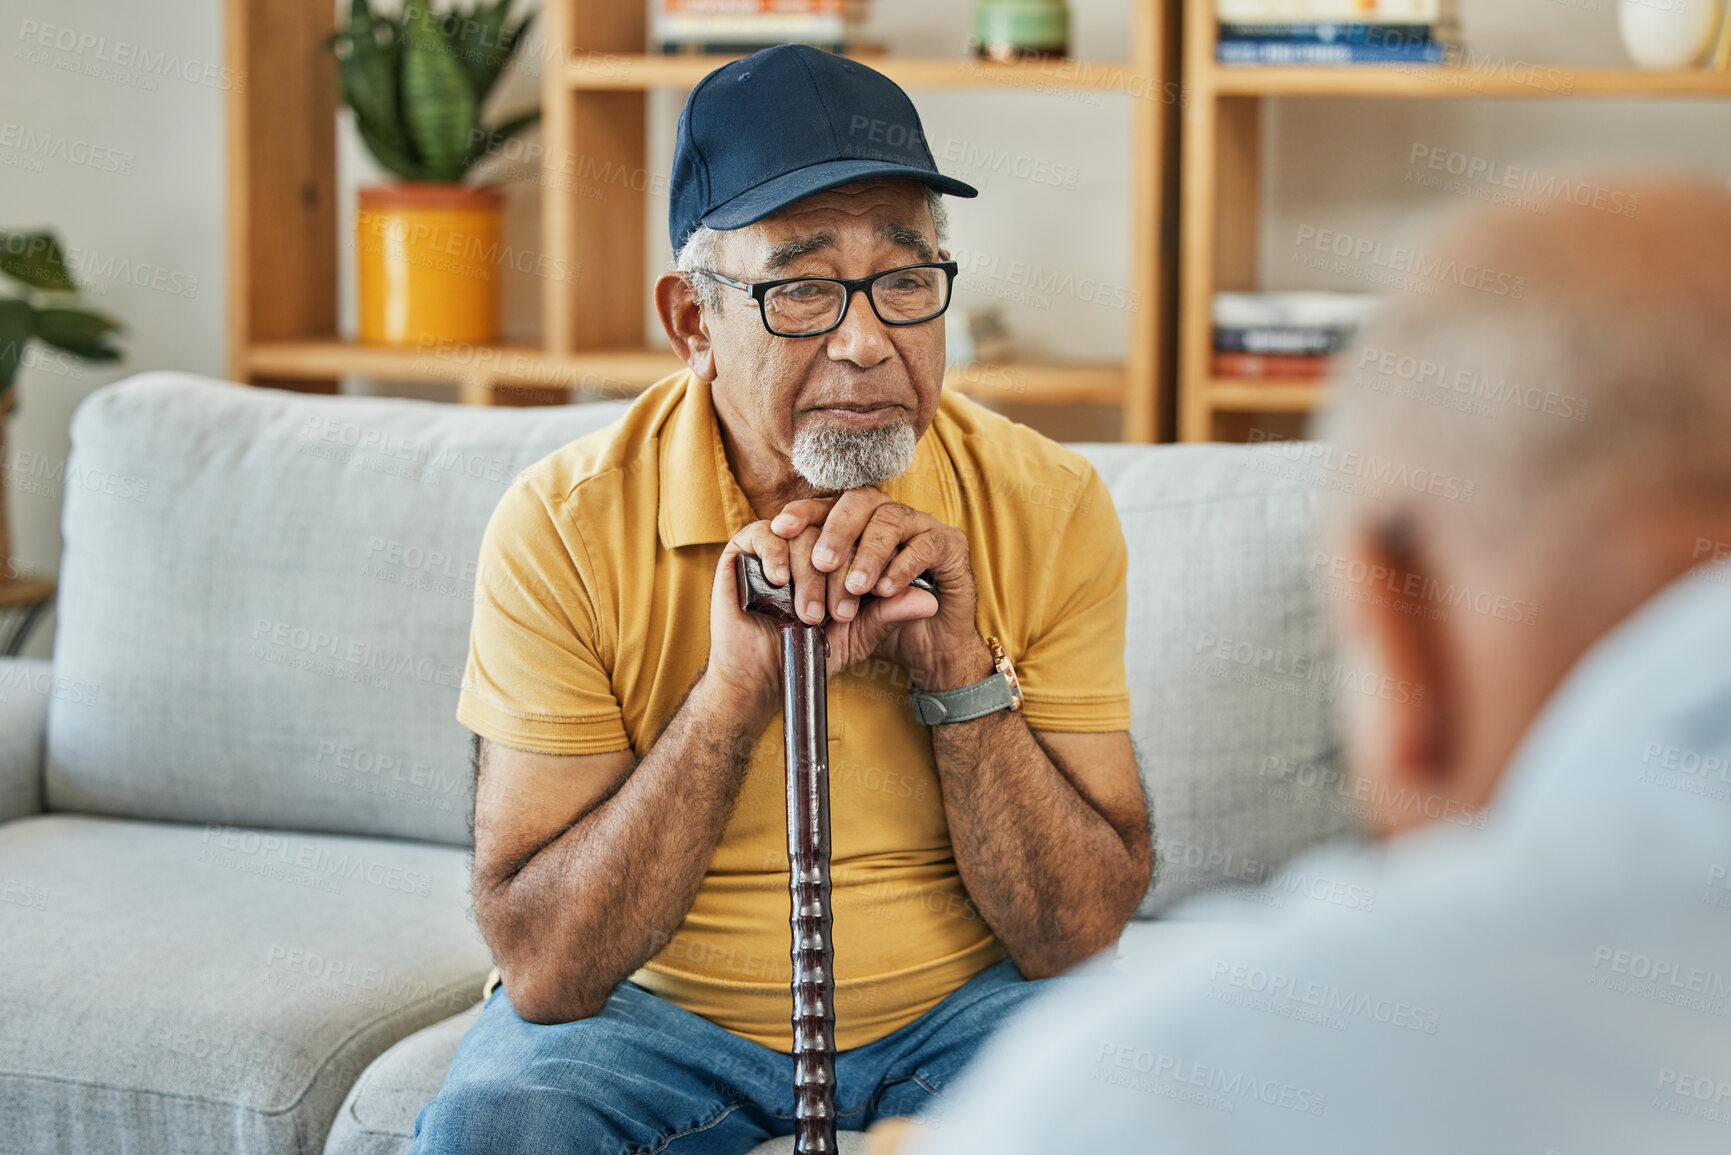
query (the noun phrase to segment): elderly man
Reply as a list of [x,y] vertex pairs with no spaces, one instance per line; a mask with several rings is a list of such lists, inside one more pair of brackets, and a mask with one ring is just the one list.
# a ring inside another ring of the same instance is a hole
[[[773,626],[738,609],[733,559],[752,553],[778,585],[792,581],[803,620],[828,623],[839,1124],[847,1130],[918,1111],[943,1090],[990,1030],[1044,980],[1113,943],[1151,876],[1150,836],[1133,753],[1123,661],[1126,551],[1108,493],[1085,459],[942,388],[950,282],[940,193],[976,195],[936,170],[911,102],[888,80],[865,66],[805,47],[778,47],[718,69],[693,91],[678,124],[670,225],[678,272],[659,279],[654,297],[668,337],[689,368],[647,389],[620,421],[531,465],[500,503],[483,538],[469,662],[457,716],[479,735],[473,906],[502,980],[461,1045],[442,1092],[417,1118],[415,1152],[737,1153],[792,1130],[793,1101],[779,652]],[[908,583],[926,573],[938,597]]]
[[[1407,491],[1339,498],[1323,551],[1365,582],[1340,602],[1350,663],[1427,688],[1420,701],[1353,697],[1346,735],[1351,769],[1396,794],[1439,802],[1400,813],[1469,813],[1488,803],[1488,823],[1414,825],[1365,853],[1315,855],[1299,869],[1375,889],[1372,912],[1322,904],[1259,924],[1213,929],[1151,971],[1124,976],[1091,966],[994,1038],[932,1129],[907,1127],[915,1153],[1155,1152],[1438,1152],[1725,1152],[1731,1143],[1731,566],[1731,473],[1731,198],[1721,188],[1682,186],[1643,188],[1633,218],[1570,207],[1538,217],[1485,208],[1428,253],[1463,273],[1457,283],[1392,303],[1347,362],[1323,430],[1336,450],[1476,482],[1471,503]],[[1481,290],[1483,269],[1508,274],[1506,295]],[[1496,608],[1518,599],[1539,608],[1531,623]]]

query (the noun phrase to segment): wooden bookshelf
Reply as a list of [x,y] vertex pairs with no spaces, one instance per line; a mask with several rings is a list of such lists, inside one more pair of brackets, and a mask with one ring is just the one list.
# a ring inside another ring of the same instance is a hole
[[1259,289],[1257,236],[1260,211],[1261,112],[1265,98],[1368,98],[1414,100],[1485,99],[1642,99],[1731,97],[1731,74],[1697,70],[1571,69],[1561,64],[1523,78],[1475,71],[1469,54],[1466,66],[1253,67],[1220,65],[1215,61],[1216,28],[1214,0],[1186,0],[1182,73],[1188,97],[1182,144],[1177,354],[1178,437],[1186,441],[1233,439],[1247,430],[1251,414],[1308,414],[1323,400],[1324,386],[1318,382],[1215,379],[1210,372],[1214,292]]
[[[453,386],[453,400],[473,404],[549,403],[576,397],[628,395],[678,367],[676,357],[643,324],[650,279],[643,260],[645,230],[653,227],[645,191],[611,186],[578,192],[565,177],[574,161],[610,172],[647,173],[647,98],[652,89],[688,90],[729,56],[648,54],[647,5],[641,0],[546,0],[541,18],[545,52],[541,67],[544,159],[541,248],[566,266],[606,270],[606,277],[544,280],[540,288],[540,345],[418,350],[369,346],[337,338],[338,244],[335,163],[337,101],[334,63],[322,44],[334,27],[334,8],[259,0],[227,0],[227,63],[250,78],[245,89],[229,95],[230,376],[238,382],[333,393],[344,376]],[[1019,364],[952,369],[947,386],[1005,403],[1120,406],[1125,440],[1169,440],[1176,426],[1172,366],[1176,264],[1167,241],[1176,219],[1176,103],[1159,97],[1176,89],[1178,0],[1137,0],[1123,61],[1036,61],[1018,64],[860,54],[861,59],[911,90],[972,90],[1061,94],[1083,90],[1132,101],[1130,217],[1132,286],[1144,304],[1129,317],[1124,364]]]
[[[416,384],[448,384],[457,388],[454,398],[468,404],[500,404],[497,392],[513,398],[531,397],[535,391],[574,392],[579,399],[631,396],[643,386],[678,369],[682,362],[670,351],[630,350],[588,352],[558,355],[534,346],[468,346],[400,349],[366,345],[334,338],[257,342],[249,348],[247,370],[251,376],[268,380],[335,381],[349,374]],[[1070,363],[952,366],[946,374],[946,387],[984,399],[1013,403],[1119,403],[1125,388],[1122,365]]]
[[1302,96],[1419,99],[1549,98],[1600,97],[1634,98],[1719,97],[1731,95],[1731,74],[1701,70],[1651,71],[1628,69],[1573,69],[1557,66],[1553,73],[1524,82],[1516,78],[1477,73],[1471,67],[1420,66],[1264,67],[1218,65],[1213,59],[1213,43],[1210,39],[1208,60],[1214,75],[1210,78],[1214,92],[1221,96]]

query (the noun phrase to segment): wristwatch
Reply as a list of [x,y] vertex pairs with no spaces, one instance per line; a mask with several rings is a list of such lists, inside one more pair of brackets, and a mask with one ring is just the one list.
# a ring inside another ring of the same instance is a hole
[[1023,701],[1021,689],[1010,660],[998,638],[992,635],[986,640],[996,669],[984,679],[968,686],[946,691],[911,690],[909,696],[915,715],[922,724],[932,726],[944,723],[968,721],[1002,709],[1020,711]]

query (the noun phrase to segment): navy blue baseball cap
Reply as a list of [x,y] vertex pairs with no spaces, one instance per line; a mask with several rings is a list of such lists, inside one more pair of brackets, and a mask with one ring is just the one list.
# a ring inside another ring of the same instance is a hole
[[910,178],[954,196],[977,197],[976,188],[938,172],[912,101],[891,79],[858,62],[806,45],[779,45],[730,63],[709,74],[693,90],[678,119],[670,194],[669,235],[675,253],[700,223],[722,231],[747,226],[806,196],[860,180],[888,177]]

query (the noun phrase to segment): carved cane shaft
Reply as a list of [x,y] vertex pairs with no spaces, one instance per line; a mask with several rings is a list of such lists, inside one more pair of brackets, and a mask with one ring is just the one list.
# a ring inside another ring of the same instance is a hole
[[[791,938],[796,1155],[833,1155],[837,1152],[835,1090],[834,996],[830,867],[830,834],[827,715],[827,645],[822,625],[806,625],[792,610],[792,586],[777,587],[767,582],[759,559],[741,554],[736,560],[735,575],[741,609],[773,618],[780,628],[783,647],[784,715]],[[937,587],[923,574],[909,584],[936,596]]]
[[826,690],[826,645],[822,627],[783,625],[787,816],[791,931],[793,1060],[795,1065],[796,1155],[832,1155],[837,1150],[834,1057],[833,952],[831,934],[830,832]]

